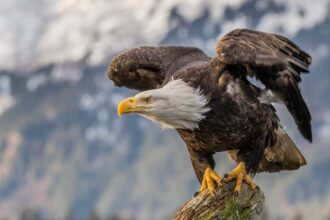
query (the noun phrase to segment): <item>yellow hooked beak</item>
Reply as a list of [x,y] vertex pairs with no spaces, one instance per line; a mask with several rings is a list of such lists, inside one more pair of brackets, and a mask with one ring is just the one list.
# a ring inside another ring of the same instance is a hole
[[127,98],[121,101],[117,108],[117,112],[119,117],[121,117],[123,113],[124,114],[132,112],[136,109],[136,102],[135,97],[131,97]]

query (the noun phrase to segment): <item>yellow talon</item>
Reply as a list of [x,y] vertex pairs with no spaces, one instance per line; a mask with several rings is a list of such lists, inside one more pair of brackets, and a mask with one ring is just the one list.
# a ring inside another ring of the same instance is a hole
[[252,181],[251,177],[246,174],[246,171],[244,162],[240,162],[234,170],[225,176],[224,180],[227,182],[231,180],[236,178],[236,185],[234,191],[239,193],[240,192],[243,181],[244,181],[249,185],[251,190],[253,191],[256,187],[257,185]]
[[211,168],[210,169],[209,167],[205,169],[203,178],[201,186],[199,192],[201,192],[207,189],[209,190],[211,194],[215,194],[216,190],[216,183],[218,186],[222,186],[221,179],[217,173]]

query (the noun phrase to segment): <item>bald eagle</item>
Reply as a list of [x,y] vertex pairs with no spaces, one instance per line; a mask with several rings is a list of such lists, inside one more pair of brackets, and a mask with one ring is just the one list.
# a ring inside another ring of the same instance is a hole
[[[311,56],[285,37],[274,34],[244,29],[237,29],[226,34],[217,42],[215,58],[210,58],[198,48],[177,46],[141,47],[132,49],[113,58],[112,62],[109,67],[108,75],[115,85],[140,90],[141,92],[120,102],[118,106],[118,114],[136,113],[158,123],[165,128],[176,129],[187,146],[195,173],[201,184],[200,191],[207,190],[214,194],[217,186],[222,186],[222,178],[214,171],[215,163],[213,156],[216,152],[227,151],[232,158],[237,162],[237,167],[231,172],[226,175],[225,180],[236,179],[235,191],[240,192],[242,180],[249,184],[250,188],[254,189],[256,185],[251,178],[258,172],[274,172],[297,169],[301,166],[306,164],[306,160],[281,125],[272,103],[276,102],[285,105],[293,117],[300,132],[308,141],[312,142],[311,116],[308,108],[302,96],[300,87],[301,73],[308,73],[311,62]],[[249,77],[254,77],[264,85],[261,89],[249,80]]]

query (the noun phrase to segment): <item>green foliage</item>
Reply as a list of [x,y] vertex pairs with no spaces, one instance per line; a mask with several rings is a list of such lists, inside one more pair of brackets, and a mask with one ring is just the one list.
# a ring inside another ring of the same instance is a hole
[[228,220],[245,220],[249,219],[250,214],[254,204],[253,203],[252,201],[246,200],[241,200],[240,198],[233,195],[232,195],[230,196],[229,196],[226,203],[225,208],[222,213],[221,219]]

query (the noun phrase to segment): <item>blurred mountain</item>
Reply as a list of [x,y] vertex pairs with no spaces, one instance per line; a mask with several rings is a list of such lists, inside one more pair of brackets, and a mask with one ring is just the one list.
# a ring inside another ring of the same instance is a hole
[[[0,9],[0,92],[0,219],[7,217],[16,218],[23,210],[34,209],[44,218],[65,219],[67,215],[75,219],[88,219],[92,212],[104,217],[111,216],[138,219],[168,219],[178,206],[199,188],[191,166],[187,150],[175,131],[161,131],[159,126],[137,116],[129,116],[119,119],[116,114],[116,106],[122,98],[135,93],[122,88],[117,88],[107,79],[106,70],[112,56],[126,49],[140,45],[177,44],[200,47],[212,57],[218,37],[231,29],[245,27],[280,33],[291,38],[314,57],[310,75],[304,75],[302,89],[313,115],[314,143],[309,144],[301,138],[291,118],[283,107],[277,106],[283,123],[306,157],[309,164],[297,171],[278,174],[259,174],[255,180],[266,193],[268,214],[272,218],[293,219],[298,212],[307,219],[321,219],[330,215],[330,176],[328,171],[330,167],[329,135],[330,131],[330,106],[329,91],[330,77],[327,73],[330,69],[330,0],[304,1],[246,1],[242,0],[214,1],[153,1],[91,0],[31,0],[27,2],[16,0],[7,1],[1,0]],[[223,153],[217,156],[218,171],[222,174],[229,171],[234,165]]]

